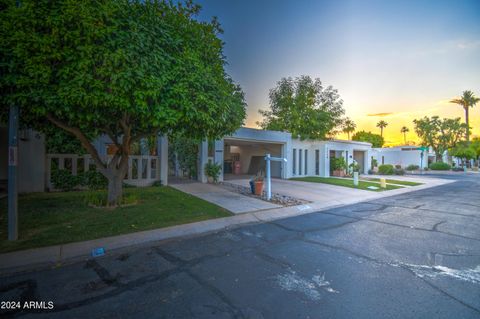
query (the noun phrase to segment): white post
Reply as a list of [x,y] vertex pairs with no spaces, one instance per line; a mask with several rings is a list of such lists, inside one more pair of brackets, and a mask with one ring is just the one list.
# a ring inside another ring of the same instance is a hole
[[221,183],[224,179],[223,165],[224,161],[224,140],[222,139],[220,140],[216,140],[214,143],[214,163],[221,166],[221,168],[220,174],[218,179]]
[[157,146],[160,164],[160,180],[162,185],[166,186],[168,183],[168,139],[167,135],[163,135],[157,139],[158,143],[158,145]]
[[205,140],[200,143],[199,148],[199,155],[198,180],[203,183],[207,183],[207,177],[205,174],[205,165],[207,164],[208,160],[208,142],[209,141]]
[[287,161],[287,159],[285,158],[273,157],[272,158],[270,154],[266,154],[265,161],[266,159],[266,176],[267,196],[267,200],[270,200],[271,198],[271,181],[270,162],[273,161],[278,161],[282,162],[282,161],[286,163]]
[[271,198],[271,181],[270,162],[271,156],[270,154],[266,154],[265,161],[266,159],[266,178],[267,196],[267,200],[270,200]]
[[359,172],[353,172],[353,180],[354,186],[358,186],[359,182]]

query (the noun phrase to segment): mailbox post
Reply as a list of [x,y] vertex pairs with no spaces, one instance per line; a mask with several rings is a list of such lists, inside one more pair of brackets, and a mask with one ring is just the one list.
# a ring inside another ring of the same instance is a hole
[[285,158],[275,157],[271,157],[271,155],[270,154],[266,154],[265,158],[266,162],[266,186],[267,200],[270,200],[271,198],[271,169],[270,165],[271,161],[287,162],[287,159]]

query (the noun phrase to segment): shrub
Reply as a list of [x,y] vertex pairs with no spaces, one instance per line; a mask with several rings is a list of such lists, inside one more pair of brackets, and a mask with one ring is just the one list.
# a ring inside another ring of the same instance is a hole
[[82,178],[79,176],[72,175],[72,173],[68,170],[63,169],[59,170],[54,170],[51,174],[51,181],[55,188],[56,189],[63,191],[71,191],[80,186]]
[[108,184],[108,180],[100,173],[94,170],[90,170],[85,172],[82,174],[82,184],[91,190],[95,190],[106,189],[106,188]]
[[400,164],[396,164],[395,167],[395,169],[402,169],[402,166]]
[[393,175],[394,173],[394,169],[393,165],[389,164],[382,164],[384,165],[380,165],[378,169],[379,174],[384,175]]
[[347,166],[345,159],[342,157],[337,157],[339,158],[333,157],[331,158],[330,159],[330,165],[332,170],[344,170],[348,167]]
[[372,169],[378,166],[378,162],[377,159],[372,159],[371,164],[371,169],[374,170]]
[[208,177],[212,178],[214,183],[217,183],[221,170],[221,166],[222,165],[211,162],[208,162],[205,166],[205,173]]
[[375,171],[371,169],[369,171],[368,169],[368,174],[371,175],[375,174]]
[[448,163],[440,162],[436,162],[431,164],[430,163],[429,168],[432,170],[450,170],[451,168],[451,167]]
[[453,166],[452,171],[458,172],[462,172],[465,170],[461,167],[454,167]]
[[406,170],[411,171],[418,170],[419,168],[419,166],[417,165],[411,164],[407,166],[406,169]]
[[401,169],[396,168],[394,171],[394,174],[397,175],[403,175],[405,174],[405,170],[400,168]]
[[360,170],[360,165],[355,161],[356,162],[352,162],[349,166],[349,170],[351,173],[355,172],[359,172]]

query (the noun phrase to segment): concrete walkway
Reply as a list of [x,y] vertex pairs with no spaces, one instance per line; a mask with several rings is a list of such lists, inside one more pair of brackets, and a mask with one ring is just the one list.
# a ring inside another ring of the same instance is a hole
[[282,207],[282,206],[271,203],[251,197],[232,192],[218,186],[210,184],[194,183],[189,183],[185,184],[171,184],[170,186],[184,192],[195,196],[224,208],[235,214],[251,212]]
[[[117,249],[134,246],[150,245],[158,241],[188,236],[193,236],[254,223],[267,222],[329,209],[357,203],[370,199],[383,198],[429,188],[455,182],[455,180],[449,180],[429,178],[425,178],[425,184],[420,186],[405,188],[382,192],[369,192],[363,196],[349,196],[345,194],[353,194],[347,188],[315,183],[286,181],[287,189],[292,187],[293,183],[302,183],[301,187],[307,192],[309,188],[317,186],[325,186],[329,188],[331,197],[335,194],[335,190],[342,191],[347,191],[343,196],[336,196],[332,198],[326,198],[322,201],[317,200],[307,205],[284,207],[279,207],[222,218],[209,220],[188,224],[139,232],[87,241],[19,251],[4,254],[0,254],[0,275],[42,268],[48,268],[89,258],[93,248],[103,247],[108,254]],[[210,189],[213,185],[199,184],[195,187]],[[238,194],[242,200],[251,198]],[[310,194],[319,192],[319,187],[315,191],[309,190]],[[280,185],[282,181],[276,185]]]

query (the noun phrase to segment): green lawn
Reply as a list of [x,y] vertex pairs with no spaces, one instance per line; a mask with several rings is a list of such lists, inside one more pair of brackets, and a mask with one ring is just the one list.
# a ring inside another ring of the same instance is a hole
[[45,246],[86,240],[182,224],[231,215],[227,210],[193,196],[184,193],[169,187],[149,187],[145,188],[130,188],[123,190],[130,196],[137,196],[139,204],[114,209],[98,208],[89,207],[85,202],[86,192],[40,193],[19,196],[19,240],[14,242],[7,241],[7,198],[0,199],[0,252],[5,252],[35,247]]
[[[387,184],[387,188],[385,189],[380,188],[380,184],[378,183],[360,180],[358,186],[354,186],[353,179],[341,178],[314,177],[304,177],[300,178],[291,178],[291,180],[310,182],[329,184],[334,185],[347,187],[360,189],[379,192],[381,191],[397,189],[403,187],[399,186],[391,185]],[[379,188],[375,190],[368,189],[369,186],[374,186]]]
[[[390,179],[386,179],[386,183],[390,183],[395,184],[409,186],[416,186],[421,185],[424,183],[415,182],[400,180]],[[371,178],[367,177],[369,178],[363,178],[366,180],[371,181],[380,182],[380,178]]]

